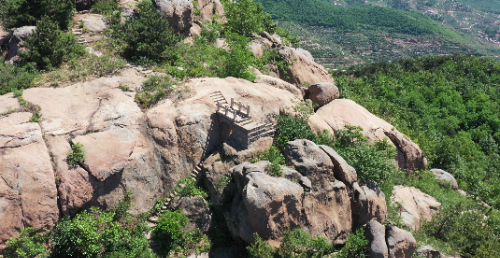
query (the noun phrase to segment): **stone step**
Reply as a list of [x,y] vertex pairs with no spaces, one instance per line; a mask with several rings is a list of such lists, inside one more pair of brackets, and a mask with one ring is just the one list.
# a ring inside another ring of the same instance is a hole
[[153,217],[149,217],[148,220],[149,222],[156,223],[158,221],[159,217],[157,216],[151,216]]
[[147,70],[142,72],[144,73],[142,74],[150,74],[154,72],[151,70]]
[[251,138],[250,136],[248,141],[251,143],[254,142],[259,139],[262,138],[267,137],[271,137],[275,134],[275,130],[268,130],[270,131],[266,131],[260,134],[252,136]]
[[156,224],[149,221],[146,221],[146,224],[151,228],[157,227],[156,226]]
[[145,232],[145,237],[147,240],[151,240],[152,236],[152,230],[151,230],[147,232]]

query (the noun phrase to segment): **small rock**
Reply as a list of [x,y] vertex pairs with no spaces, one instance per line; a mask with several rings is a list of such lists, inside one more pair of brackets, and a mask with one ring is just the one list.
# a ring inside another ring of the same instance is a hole
[[439,212],[439,210],[441,203],[437,202],[435,198],[422,192],[420,190],[413,187],[395,186],[393,190],[392,203],[401,203],[401,216],[405,225],[414,230],[418,230],[424,221],[430,221],[433,215]]
[[340,95],[339,88],[332,83],[318,83],[310,86],[306,91],[306,96],[305,98],[309,99],[314,103],[318,104],[320,107],[325,105],[333,100],[338,99]]
[[431,169],[430,172],[435,175],[436,175],[436,180],[446,182],[450,184],[454,190],[456,190],[458,189],[458,185],[456,179],[449,173],[443,170],[439,169]]
[[302,176],[304,177],[302,177],[299,179],[299,183],[304,187],[306,187],[310,189],[312,189],[312,184],[311,180],[310,180],[306,177]]
[[411,258],[416,249],[417,245],[416,241],[412,234],[409,232],[399,228],[392,224],[388,224],[386,228],[386,240],[389,252],[389,258]]
[[418,247],[416,251],[419,257],[430,258],[438,258],[442,257],[441,253],[432,247],[428,245],[423,245],[425,246]]
[[148,220],[149,221],[153,223],[156,223],[158,221],[159,217],[157,216],[151,216],[153,217],[149,217]]
[[20,58],[18,57],[18,53],[19,51],[23,51],[25,50],[24,46],[24,42],[28,36],[32,35],[36,28],[35,26],[26,26],[15,29],[12,36],[9,41],[9,52],[8,52],[6,57],[6,61],[12,64],[16,63],[20,61]]

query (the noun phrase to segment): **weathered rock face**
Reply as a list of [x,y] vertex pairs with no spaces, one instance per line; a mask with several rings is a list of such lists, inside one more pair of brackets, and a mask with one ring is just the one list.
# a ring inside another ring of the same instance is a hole
[[338,99],[340,95],[339,89],[332,83],[318,83],[310,86],[306,91],[306,99],[310,99],[313,103],[317,104],[321,107],[327,104],[333,100]]
[[394,129],[390,131],[385,131],[385,133],[393,143],[396,147],[398,152],[396,159],[396,163],[401,169],[414,170],[419,170],[417,169],[425,170],[427,166],[427,161],[422,152],[419,146],[413,142],[405,135]]
[[212,19],[214,15],[216,15],[220,17],[219,19],[223,19],[223,18],[225,14],[224,8],[220,0],[199,0],[195,11],[199,9],[199,15],[195,14],[194,19],[194,21],[200,25],[205,22],[211,22]]
[[418,169],[425,169],[427,162],[418,145],[412,142],[409,138],[395,130],[392,125],[371,113],[363,107],[351,100],[345,99],[337,99],[332,101],[328,104],[318,109],[316,113],[309,118],[309,124],[314,132],[319,133],[325,130],[329,131],[332,135],[337,131],[345,128],[346,125],[353,126],[358,126],[362,128],[363,135],[367,137],[370,144],[378,140],[388,139],[397,149],[398,153],[395,159],[395,163],[402,169],[407,169],[411,170]]
[[7,93],[9,94],[1,95],[0,96],[0,115],[15,111],[16,110],[19,108],[20,108],[19,101],[14,97],[12,93]]
[[244,163],[235,168],[233,174],[238,190],[237,195],[233,200],[230,213],[226,213],[226,220],[228,227],[233,235],[239,237],[247,243],[254,243],[253,233],[256,232],[264,239],[278,239],[282,237],[286,230],[296,228],[301,225],[301,213],[303,189],[300,185],[283,178],[272,177],[266,174],[269,167],[269,162],[264,161],[254,164]]
[[380,190],[377,184],[374,181],[368,180],[365,185],[359,186],[357,182],[353,184],[353,193],[352,202],[353,218],[355,227],[363,225],[374,219],[380,223],[385,223],[388,217],[387,206],[384,193]]
[[30,36],[36,28],[35,26],[26,26],[15,29],[12,36],[9,41],[9,50],[6,57],[6,61],[11,64],[17,63],[21,60],[18,56],[19,51],[23,51],[25,50],[24,46],[24,42],[28,36]]
[[119,1],[120,7],[120,9],[122,13],[122,16],[127,17],[132,17],[136,9],[137,3],[135,0],[121,0]]
[[278,78],[272,77],[267,75],[259,74],[255,80],[254,81],[254,82],[259,83],[264,83],[280,89],[288,91],[297,96],[298,96],[302,97],[302,93],[301,90],[294,85],[282,80]]
[[448,183],[452,186],[453,189],[457,190],[458,188],[458,184],[455,178],[449,173],[443,170],[439,169],[431,169],[430,172],[435,175],[436,175],[436,180]]
[[89,10],[91,7],[96,1],[97,0],[76,0],[76,9],[79,11],[85,10]]
[[279,49],[279,54],[291,65],[290,70],[287,75],[281,74],[281,78],[291,83],[296,85],[300,85],[306,83],[314,84],[326,82],[331,83],[335,83],[332,77],[324,68],[324,67],[314,62],[312,55],[308,51],[301,49],[296,49],[284,46]]
[[202,232],[206,234],[209,230],[212,224],[212,219],[211,212],[208,205],[207,201],[200,196],[189,196],[187,197],[176,197],[171,201],[169,205],[171,209],[176,210],[182,210],[183,214],[189,219],[188,230],[195,230],[197,227]]
[[252,53],[254,57],[258,58],[262,58],[264,54],[263,46],[259,42],[253,41],[247,46]]
[[389,253],[385,238],[386,233],[385,227],[375,219],[371,219],[367,224],[365,228],[365,238],[369,241],[368,250],[368,254],[370,258],[389,258]]
[[306,176],[323,174],[327,176],[330,180],[334,181],[333,170],[333,163],[328,155],[318,146],[314,142],[307,140],[302,139],[288,142],[286,146],[284,151],[287,165],[293,166],[302,174]]
[[386,240],[389,252],[389,258],[411,258],[417,247],[416,241],[410,232],[400,229],[392,224],[388,224],[386,228]]
[[87,28],[89,32],[99,33],[104,31],[108,26],[107,22],[104,16],[103,15],[95,14],[86,14],[81,17],[80,21],[84,23],[85,28]]
[[42,136],[42,131],[38,123],[28,123],[31,117],[31,113],[14,113],[0,118],[0,178],[0,216],[3,220],[0,224],[0,248],[4,248],[7,240],[18,235],[19,230],[26,227],[33,227],[37,230],[49,230],[55,225],[59,218],[59,211],[57,205],[57,194],[54,173],[47,148]]
[[324,145],[318,146],[330,157],[334,165],[334,177],[350,187],[352,187],[354,183],[358,180],[356,170],[346,162],[336,151],[329,147]]
[[418,247],[416,251],[419,257],[430,258],[438,258],[443,257],[440,252],[436,250],[432,247],[428,245],[423,245],[425,246]]
[[393,191],[392,202],[397,203],[401,203],[401,212],[400,214],[406,226],[414,230],[418,230],[424,221],[430,221],[433,215],[439,212],[439,210],[441,203],[437,202],[432,196],[425,194],[418,189],[413,187],[395,186]]

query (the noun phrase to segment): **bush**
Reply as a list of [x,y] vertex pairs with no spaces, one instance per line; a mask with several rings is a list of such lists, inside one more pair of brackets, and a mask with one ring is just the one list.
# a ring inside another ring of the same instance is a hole
[[138,91],[135,97],[135,101],[138,102],[141,107],[144,108],[150,107],[171,94],[174,90],[174,83],[170,76],[164,75],[166,76],[158,76],[154,75],[150,77],[150,78],[143,82],[142,87]]
[[124,224],[114,221],[115,213],[111,212],[102,211],[94,207],[89,212],[85,211],[76,215],[73,219],[66,217],[61,220],[52,232],[52,252],[50,257],[149,257],[156,257],[150,250],[148,241],[144,236],[144,232],[149,228],[143,222],[136,225]]
[[281,165],[285,165],[285,158],[284,156],[278,148],[274,145],[269,149],[269,150],[263,153],[258,153],[256,158],[255,158],[250,162],[255,163],[259,161],[266,160],[271,162],[270,171],[271,169],[272,176],[282,176],[283,172]]
[[4,250],[6,257],[17,258],[39,258],[46,257],[47,249],[44,245],[47,241],[46,237],[35,233],[33,228],[24,228],[20,230],[20,235],[16,238],[11,238],[7,243],[7,248]]
[[82,55],[84,52],[84,48],[77,43],[74,35],[66,35],[61,31],[59,30],[59,26],[47,17],[43,17],[40,21],[37,22],[37,27],[31,36],[28,37],[25,42],[25,47],[29,50],[20,53],[23,63],[32,62],[40,69],[53,68],[59,66],[62,62],[67,60],[76,55]]
[[226,55],[225,61],[220,74],[221,77],[228,77],[230,76],[238,78],[242,78],[251,81],[255,80],[256,76],[249,70],[249,66],[251,66],[254,62],[254,58],[251,52],[247,47],[249,38],[242,36],[233,33],[231,34],[227,34],[227,40],[230,50]]
[[176,211],[167,211],[163,213],[157,222],[157,226],[153,229],[153,236],[160,244],[162,252],[167,256],[172,252],[179,252],[185,254],[193,250],[197,250],[201,252],[208,250],[210,245],[206,236],[202,235],[199,229],[192,231],[185,231],[188,224],[188,220],[186,216],[185,217],[180,209]]
[[99,0],[99,1],[95,3],[92,7],[92,10],[96,12],[97,13],[105,15],[111,15],[114,11],[118,11],[119,9],[119,4],[114,0]]
[[196,186],[196,181],[192,176],[188,176],[190,177],[184,179],[180,179],[173,191],[177,192],[180,196],[184,197],[185,196],[200,196],[204,198],[208,198],[208,193],[202,189]]
[[271,16],[265,13],[262,4],[257,3],[253,0],[237,0],[233,1],[225,0],[223,1],[227,22],[224,27],[227,31],[248,37],[252,33],[259,33],[263,31],[266,31],[270,33],[274,33],[277,27],[273,22]]
[[38,21],[45,17],[49,17],[52,21],[56,22],[61,29],[66,30],[70,27],[72,17],[74,14],[74,7],[75,1],[71,0],[0,0],[0,6],[2,6],[3,12],[0,11],[0,18],[4,26],[10,28],[14,28],[31,25],[36,25]]
[[6,94],[11,91],[25,89],[31,87],[38,75],[38,73],[32,65],[27,65],[23,67],[14,66],[10,65],[5,65],[4,61],[0,58],[0,95]]
[[275,142],[277,146],[280,150],[284,150],[284,148],[289,141],[293,141],[297,139],[305,139],[309,140],[314,141],[316,137],[315,135],[311,130],[308,123],[304,120],[290,115],[286,115],[282,116],[279,116],[277,122],[277,130],[275,136]]
[[142,1],[138,4],[139,11],[133,17],[129,19],[123,24],[119,24],[113,27],[115,31],[115,36],[127,43],[125,51],[125,55],[133,60],[145,63],[166,61],[172,59],[171,50],[177,43],[181,41],[181,37],[174,32],[167,20],[158,13],[150,0]]
[[364,232],[364,228],[362,227],[358,229],[357,229],[355,233],[356,234],[350,234],[348,240],[340,251],[335,257],[338,258],[363,258],[367,257],[368,241],[365,237]]
[[71,165],[74,165],[83,162],[85,159],[84,155],[83,144],[79,143],[73,143],[72,139],[69,139],[69,143],[71,147],[72,151],[73,152],[68,153],[68,160]]

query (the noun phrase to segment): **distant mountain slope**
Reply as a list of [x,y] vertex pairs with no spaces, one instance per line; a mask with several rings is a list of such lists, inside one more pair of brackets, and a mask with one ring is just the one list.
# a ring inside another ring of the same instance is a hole
[[339,68],[375,61],[388,61],[405,57],[426,55],[431,54],[470,53],[477,55],[496,56],[500,54],[500,49],[495,42],[499,28],[495,26],[499,23],[492,13],[482,12],[475,8],[489,8],[494,10],[499,3],[491,4],[478,0],[458,0],[462,2],[443,0],[383,0],[379,1],[369,0],[363,1],[351,0],[256,0],[262,3],[266,11],[283,27],[287,28],[303,40],[302,47],[312,52],[316,59],[324,65]]

